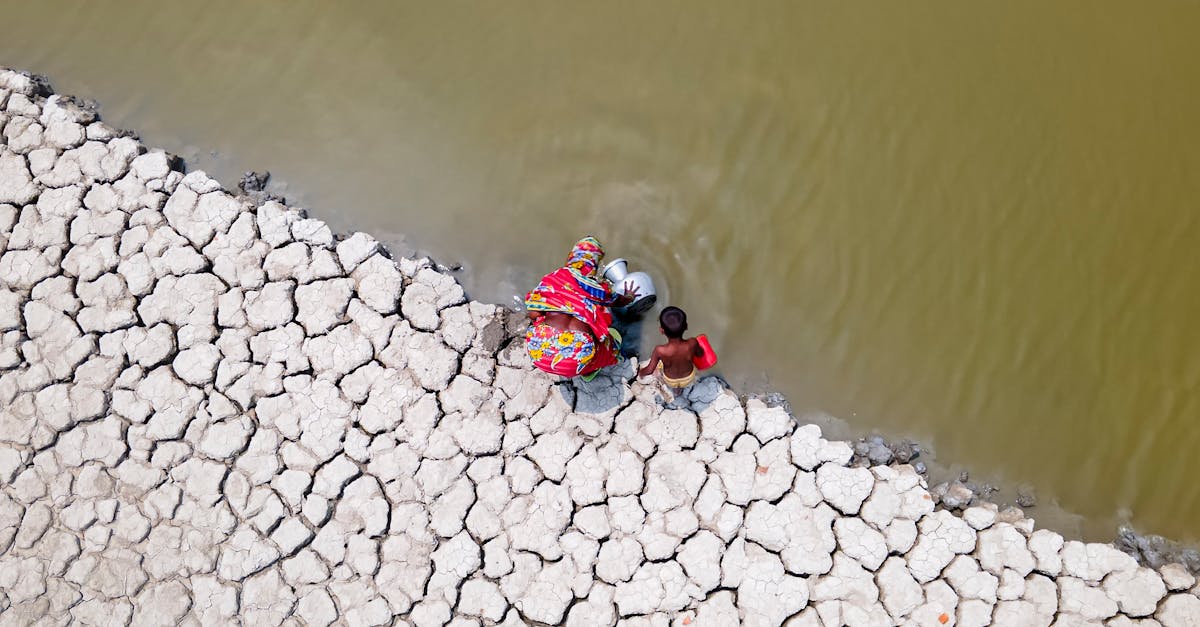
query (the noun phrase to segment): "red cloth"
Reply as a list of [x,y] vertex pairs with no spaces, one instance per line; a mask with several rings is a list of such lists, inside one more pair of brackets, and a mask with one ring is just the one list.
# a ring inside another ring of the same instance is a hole
[[588,374],[619,361],[619,335],[610,332],[613,316],[609,307],[613,299],[606,283],[593,277],[603,252],[596,240],[590,237],[582,240],[575,245],[566,265],[544,276],[537,286],[526,295],[525,304],[528,311],[565,313],[585,323],[591,331],[592,338],[581,333],[557,329],[539,320],[534,322],[526,334],[526,348],[535,365],[544,371],[568,377]]

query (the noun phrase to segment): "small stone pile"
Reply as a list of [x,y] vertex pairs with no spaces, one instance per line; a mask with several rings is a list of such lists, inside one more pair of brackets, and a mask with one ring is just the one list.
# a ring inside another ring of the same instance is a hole
[[174,160],[99,122],[92,111],[23,73],[0,72],[0,625],[50,624],[443,625],[937,625],[1200,625],[1200,588],[1185,567],[1149,569],[1110,545],[1077,543],[989,505],[967,507],[960,516],[935,507],[923,479],[909,465],[854,465],[851,444],[826,440],[815,425],[800,425],[784,408],[741,398],[712,378],[699,382],[673,409],[662,406],[653,388],[632,382],[632,366],[614,368],[591,382],[559,381],[531,368],[504,308],[468,301],[458,283],[426,260],[391,259],[370,235],[335,236],[325,224],[272,200],[230,195],[203,172],[180,173]]

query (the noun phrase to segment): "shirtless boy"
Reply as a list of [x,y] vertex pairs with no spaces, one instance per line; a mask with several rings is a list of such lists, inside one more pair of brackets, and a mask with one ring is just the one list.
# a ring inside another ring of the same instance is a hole
[[656,374],[663,383],[675,390],[680,390],[694,383],[698,375],[692,358],[703,356],[703,350],[696,338],[684,338],[683,334],[687,331],[687,314],[680,308],[672,306],[664,309],[659,316],[660,330],[668,338],[666,343],[655,347],[646,366],[639,371],[639,376],[644,377]]

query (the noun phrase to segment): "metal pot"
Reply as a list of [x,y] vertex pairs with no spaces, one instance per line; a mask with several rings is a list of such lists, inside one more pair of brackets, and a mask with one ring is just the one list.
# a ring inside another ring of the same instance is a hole
[[620,285],[623,280],[628,276],[629,272],[627,266],[627,261],[623,258],[618,258],[611,261],[604,266],[602,270],[602,274],[608,281],[614,285]]
[[603,276],[612,284],[614,293],[624,293],[626,284],[636,288],[639,295],[636,300],[624,307],[616,308],[618,312],[628,314],[640,314],[651,308],[656,303],[657,295],[651,276],[644,272],[628,272],[627,261],[622,258],[617,258],[605,265],[602,271]]

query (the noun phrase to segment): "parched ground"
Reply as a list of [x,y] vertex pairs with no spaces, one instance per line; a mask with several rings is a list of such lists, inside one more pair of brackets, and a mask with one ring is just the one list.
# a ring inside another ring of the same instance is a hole
[[1145,568],[1112,546],[1068,541],[1016,513],[980,505],[957,515],[936,509],[924,482],[909,466],[855,467],[850,447],[758,400],[744,400],[711,378],[693,387],[675,410],[662,407],[653,388],[631,382],[633,367],[616,368],[591,383],[561,382],[531,369],[501,307],[467,301],[457,282],[424,260],[391,260],[368,234],[339,238],[323,223],[284,206],[231,195],[202,172],[177,172],[168,156],[114,130],[28,76],[0,70],[0,624],[489,625],[549,624],[594,625],[1200,625],[1200,587],[1184,567]]

